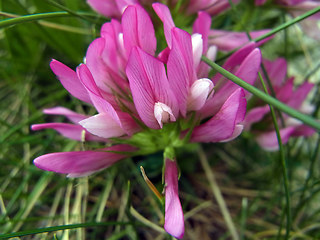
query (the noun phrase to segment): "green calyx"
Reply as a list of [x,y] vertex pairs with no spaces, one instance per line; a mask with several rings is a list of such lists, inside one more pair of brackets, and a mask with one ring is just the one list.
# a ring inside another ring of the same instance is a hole
[[164,124],[162,129],[152,129],[148,128],[141,131],[133,135],[128,139],[116,138],[112,139],[114,143],[124,144],[128,144],[137,147],[139,150],[134,153],[134,155],[145,155],[154,153],[160,151],[164,151],[165,155],[164,156],[170,159],[174,159],[174,153],[173,149],[181,147],[188,143],[192,132],[196,124],[195,117],[192,113],[188,119],[179,119],[178,121]]

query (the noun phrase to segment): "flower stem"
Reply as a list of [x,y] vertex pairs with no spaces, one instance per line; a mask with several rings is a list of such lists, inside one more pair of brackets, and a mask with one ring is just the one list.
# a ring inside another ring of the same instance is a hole
[[[65,17],[75,17],[68,12],[64,11],[60,11],[58,12],[40,13],[28,15],[26,15],[18,17],[6,19],[0,21],[0,29],[12,26],[16,24],[24,23],[32,21],[36,21],[48,18]],[[76,13],[79,15],[88,16],[92,16],[91,14],[87,13]],[[3,12],[0,12],[0,16],[2,13]]]
[[[285,153],[280,133],[279,127],[277,122],[276,115],[274,109],[271,105],[269,105],[272,117],[273,122],[277,137],[279,148],[280,158],[281,162],[281,166],[283,177],[284,183],[284,187],[286,199],[286,212],[287,218],[286,227],[286,231],[285,240],[289,239],[289,237],[291,226],[291,203],[290,196],[289,183],[287,170],[287,166],[285,157]],[[266,86],[260,73],[259,71],[259,76],[260,80],[265,92],[268,93],[267,87]]]
[[254,42],[258,42],[276,33],[293,25],[315,14],[320,11],[320,6],[319,6],[289,21],[284,23],[273,29],[269,32],[254,39],[253,40]]

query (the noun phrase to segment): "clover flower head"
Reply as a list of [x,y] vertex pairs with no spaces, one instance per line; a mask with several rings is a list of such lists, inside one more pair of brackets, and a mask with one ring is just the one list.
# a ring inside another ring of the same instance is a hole
[[[65,88],[73,96],[95,107],[97,114],[90,116],[83,115],[61,107],[46,109],[44,113],[64,116],[73,123],[49,123],[32,125],[33,130],[52,128],[66,137],[76,140],[97,141],[110,145],[99,149],[47,154],[34,159],[35,165],[42,169],[66,174],[70,177],[86,176],[105,168],[128,156],[144,155],[164,149],[165,205],[165,231],[178,238],[182,238],[184,231],[183,214],[178,194],[178,174],[177,161],[173,149],[180,147],[189,142],[225,142],[236,138],[242,131],[248,93],[219,74],[210,79],[208,66],[200,60],[203,54],[214,61],[217,46],[208,46],[211,17],[205,12],[199,12],[191,34],[175,26],[168,7],[159,3],[153,3],[153,8],[163,23],[167,47],[156,55],[157,41],[153,24],[147,12],[138,4],[126,6],[120,20],[113,19],[102,26],[101,36],[93,41],[87,50],[85,63],[79,65],[75,71],[56,60],[51,60],[50,67]],[[232,55],[223,67],[250,83],[255,81],[260,66],[261,54],[255,43],[250,43]]]

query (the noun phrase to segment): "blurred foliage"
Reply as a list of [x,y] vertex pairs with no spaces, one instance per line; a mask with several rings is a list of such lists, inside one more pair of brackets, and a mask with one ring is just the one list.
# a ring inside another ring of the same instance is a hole
[[[52,58],[57,59],[74,69],[83,59],[87,46],[99,33],[99,29],[105,18],[99,16],[88,21],[75,17],[64,17],[20,24],[0,30],[0,179],[0,234],[72,223],[121,221],[133,223],[124,226],[92,227],[27,236],[20,239],[171,239],[167,235],[143,224],[130,209],[131,205],[143,216],[156,225],[163,224],[163,208],[144,182],[138,167],[142,165],[150,179],[161,193],[163,187],[161,177],[162,157],[161,153],[124,160],[112,167],[88,178],[76,179],[67,179],[63,175],[48,173],[38,169],[31,163],[34,158],[45,153],[67,151],[81,148],[81,144],[64,138],[55,132],[48,130],[34,133],[30,131],[30,124],[56,120],[63,121],[61,117],[44,116],[40,110],[55,106],[62,106],[84,113],[94,113],[91,109],[69,95],[52,73],[48,65]],[[271,153],[261,150],[248,134],[244,134],[239,138],[231,143],[206,144],[202,146],[215,174],[222,193],[242,239],[283,239],[285,228],[285,202],[279,156],[277,152]],[[320,196],[319,135],[306,139],[291,140],[286,148],[292,205],[292,231],[289,239],[320,239]],[[178,152],[179,166],[181,170],[180,185],[180,194],[186,218],[186,230],[185,239],[230,239],[226,226],[199,161],[199,145],[190,145]],[[289,75],[297,75],[297,80],[301,82],[307,75],[319,84],[319,42],[305,38],[297,26],[285,30],[288,37],[282,32],[262,48],[263,56],[270,58],[285,56],[289,62]],[[276,27],[289,17],[280,9],[269,9],[273,6],[254,7],[252,1],[243,1],[237,8],[238,14],[234,14],[231,9],[225,13],[213,18],[213,27],[231,30],[244,31]],[[47,12],[62,11],[49,1],[39,0],[0,0],[0,19],[20,15]],[[63,0],[57,2],[74,11],[92,12],[85,1]],[[176,13],[177,26],[184,25],[183,17]],[[319,116],[319,94],[315,94],[314,101]],[[192,21],[193,17],[185,21]]]

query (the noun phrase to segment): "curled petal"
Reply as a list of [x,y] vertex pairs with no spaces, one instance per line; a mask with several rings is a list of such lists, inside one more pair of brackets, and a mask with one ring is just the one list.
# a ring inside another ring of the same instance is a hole
[[[37,131],[37,130],[48,129],[53,129],[55,130],[65,137],[72,139],[72,140],[81,141],[85,140],[86,141],[106,141],[106,139],[101,138],[94,136],[87,132],[84,128],[79,125],[70,124],[64,123],[47,123],[43,124],[35,124],[31,126],[31,129]],[[84,140],[83,138],[84,135]]]
[[62,63],[58,61],[53,59],[50,63],[50,67],[59,80],[66,90],[73,96],[83,101],[91,104],[91,100],[87,91],[77,76],[77,74],[71,69]]
[[129,145],[116,145],[111,147],[97,150],[93,151],[84,151],[64,152],[54,153],[43,155],[39,157],[34,160],[34,164],[39,168],[47,171],[51,171],[59,173],[67,174],[71,177],[75,177],[80,176],[87,175],[91,173],[99,171],[110,166],[116,162],[128,156],[128,155],[121,153],[114,153],[117,152],[132,152],[136,150],[136,149]]
[[165,166],[165,220],[164,229],[171,235],[179,239],[183,238],[184,232],[184,219],[183,212],[179,198],[178,191],[178,172],[177,168],[176,161],[168,159],[166,159]]
[[196,111],[202,108],[207,100],[208,99],[213,95],[213,88],[214,86],[211,80],[206,78],[196,80],[192,85],[189,93],[187,107],[188,111],[192,111],[194,110]]
[[221,108],[213,117],[203,124],[195,128],[193,132],[191,137],[191,141],[198,142],[218,142],[225,141],[232,138],[236,129],[236,125],[238,125],[244,118],[246,110],[246,100],[244,96],[244,91],[239,87],[225,102]]

